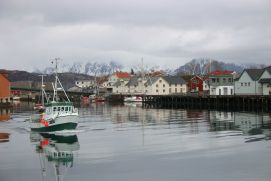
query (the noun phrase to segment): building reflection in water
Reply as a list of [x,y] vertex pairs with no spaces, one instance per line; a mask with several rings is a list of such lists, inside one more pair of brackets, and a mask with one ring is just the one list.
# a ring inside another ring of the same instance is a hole
[[150,129],[179,128],[179,133],[184,134],[197,134],[201,132],[212,131],[226,131],[228,130],[239,131],[238,134],[247,135],[261,135],[265,137],[264,139],[270,139],[271,121],[271,114],[261,113],[233,112],[221,111],[196,110],[188,109],[160,109],[142,108],[141,104],[133,103],[125,104],[123,105],[116,105],[112,106],[107,104],[101,105],[97,104],[93,104],[88,108],[83,110],[84,117],[89,120],[89,115],[99,118],[102,116],[104,120],[106,119],[111,120],[114,125],[115,123],[115,129],[122,129],[129,128],[132,121],[134,125],[142,126],[142,131],[143,133],[145,128]]
[[36,151],[39,155],[40,163],[42,174],[42,180],[63,180],[66,173],[69,168],[73,167],[74,157],[74,152],[79,150],[80,146],[78,140],[77,135],[58,135],[46,133],[41,133],[31,132],[30,137],[31,142],[35,143]]
[[7,142],[9,141],[9,138],[10,134],[8,133],[0,133],[0,143]]
[[211,125],[211,131],[235,130],[242,131],[242,134],[251,136],[254,135],[262,135],[263,137],[248,140],[247,142],[252,141],[256,141],[264,139],[267,140],[271,139],[271,115],[269,114],[263,113],[255,114],[257,113],[239,112],[229,112],[213,111],[209,111],[209,117]]
[[8,121],[10,118],[10,109],[0,109],[0,121]]
[[[10,109],[0,109],[0,122],[4,122],[10,120]],[[7,142],[9,141],[10,134],[9,133],[1,132],[0,133],[0,143]]]

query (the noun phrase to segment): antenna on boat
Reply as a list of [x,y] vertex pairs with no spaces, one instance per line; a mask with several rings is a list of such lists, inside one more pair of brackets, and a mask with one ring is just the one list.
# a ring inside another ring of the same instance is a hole
[[[54,64],[55,62],[55,83],[51,85],[53,85],[54,92],[53,101],[58,101],[58,97],[57,90],[59,89],[63,91],[69,103],[70,101],[70,100],[65,91],[58,77],[58,66],[59,60],[61,60],[60,58],[57,58],[53,59],[51,63]],[[58,83],[60,86],[60,88],[58,88]]]

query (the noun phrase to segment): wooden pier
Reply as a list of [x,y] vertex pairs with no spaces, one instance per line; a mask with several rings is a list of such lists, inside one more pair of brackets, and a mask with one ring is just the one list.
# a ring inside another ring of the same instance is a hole
[[229,96],[206,96],[206,97],[178,95],[143,95],[143,106],[147,108],[184,108],[207,109],[217,109],[239,111],[258,111],[271,112],[271,96],[263,96],[247,95],[241,96],[237,95]]

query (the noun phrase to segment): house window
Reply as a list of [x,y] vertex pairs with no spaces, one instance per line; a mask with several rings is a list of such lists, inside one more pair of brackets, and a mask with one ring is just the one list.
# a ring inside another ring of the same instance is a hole
[[216,79],[219,84],[219,78]]
[[171,84],[169,84],[169,87],[171,87]]
[[177,84],[175,84],[175,87],[177,87]]
[[163,87],[165,87],[165,84],[163,84]]
[[245,86],[247,86],[247,83],[245,83]]
[[232,78],[228,78],[228,82],[232,82]]
[[243,83],[241,83],[241,86],[243,86]]
[[180,90],[181,94],[183,92],[181,87]]
[[163,93],[165,93],[165,89],[163,89]]
[[157,94],[158,93],[158,89],[156,89]]
[[163,80],[159,80],[159,83],[163,82],[161,81]]
[[156,84],[156,87],[158,87],[158,84]]
[[226,78],[223,78],[223,83],[227,82],[226,81]]
[[175,93],[177,93],[177,88],[175,88]]
[[215,83],[216,81],[216,79],[214,78],[212,78],[212,83]]
[[250,82],[248,82],[248,86],[250,86]]
[[169,88],[169,93],[171,93],[171,88]]

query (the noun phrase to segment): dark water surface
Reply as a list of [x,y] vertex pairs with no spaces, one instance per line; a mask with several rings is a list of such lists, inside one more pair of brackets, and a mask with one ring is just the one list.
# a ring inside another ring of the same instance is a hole
[[0,181],[37,181],[50,180],[83,181],[87,180],[96,181],[182,181],[271,181],[271,126],[271,114],[261,113],[229,112],[198,110],[143,109],[138,105],[133,104],[114,106],[106,104],[94,104],[80,108],[80,118],[78,130],[53,134],[35,134],[30,132],[29,126],[26,120],[32,112],[29,106],[21,103],[11,111],[1,109],[0,124]]

